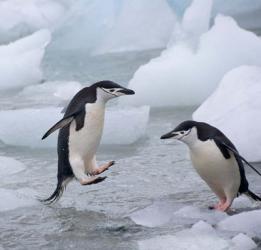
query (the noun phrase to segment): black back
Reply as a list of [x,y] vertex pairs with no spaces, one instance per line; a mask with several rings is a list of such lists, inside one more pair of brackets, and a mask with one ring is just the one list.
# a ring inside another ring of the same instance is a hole
[[238,152],[236,148],[230,140],[219,130],[215,127],[203,122],[199,122],[190,120],[188,121],[183,122],[174,129],[174,131],[179,131],[192,129],[190,128],[195,127],[197,128],[197,133],[199,140],[204,141],[211,139],[214,140],[214,141],[221,152],[225,159],[230,159],[231,155],[232,152],[238,164],[241,178],[241,181],[239,189],[239,193],[243,193],[247,191],[248,191],[248,182],[245,175],[244,165],[240,157],[239,158],[239,154],[235,154],[231,151],[230,151],[228,147],[232,148],[235,152]]

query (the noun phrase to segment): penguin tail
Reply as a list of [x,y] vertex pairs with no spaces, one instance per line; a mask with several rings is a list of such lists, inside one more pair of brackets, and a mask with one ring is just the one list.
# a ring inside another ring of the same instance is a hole
[[67,185],[72,178],[70,177],[68,177],[62,180],[63,181],[58,181],[55,191],[51,194],[51,196],[46,199],[39,199],[39,201],[47,205],[49,205],[58,201],[61,197],[63,193],[66,188]]
[[256,201],[261,201],[261,197],[260,197],[251,191],[249,189],[245,194],[250,198]]

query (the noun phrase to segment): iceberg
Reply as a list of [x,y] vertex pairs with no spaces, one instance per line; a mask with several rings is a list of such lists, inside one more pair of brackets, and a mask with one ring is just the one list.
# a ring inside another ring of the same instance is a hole
[[[206,32],[201,35],[198,39],[198,44],[191,45],[188,41],[177,41],[172,44],[157,58],[152,59],[150,62],[140,67],[135,73],[129,83],[129,87],[135,90],[136,94],[133,98],[128,98],[120,101],[133,105],[168,106],[185,106],[198,105],[204,101],[213,91],[226,72],[236,67],[246,64],[253,65],[261,65],[261,41],[259,37],[254,34],[239,27],[235,21],[230,17],[219,15],[215,19],[214,25]],[[202,32],[202,28],[197,30]]]
[[7,1],[0,1],[0,15],[1,19],[0,26],[0,42],[3,43],[9,42],[30,34],[33,32],[43,28],[54,29],[60,22],[65,14],[66,10],[66,6],[61,1],[41,0],[43,1],[33,0],[29,0],[25,1],[19,0],[9,0]]
[[115,19],[114,23],[108,33],[103,39],[102,44],[95,50],[96,54],[127,51],[145,50],[165,47],[170,37],[171,32],[175,24],[175,15],[173,11],[165,0],[142,0],[144,1],[136,0],[129,1],[127,0],[123,0],[121,5],[118,11],[119,13]]
[[[50,147],[56,147],[58,137],[53,134],[46,139],[42,141],[41,140],[42,135],[55,123],[62,118],[63,114],[61,114],[61,108],[53,107],[46,107],[48,108],[30,109],[8,110],[0,111],[0,140],[6,144],[11,145],[43,148]],[[132,144],[140,138],[145,135],[146,128],[149,118],[149,107],[144,107],[120,109],[116,107],[107,110],[105,117],[105,126],[102,140],[102,144]]]
[[199,121],[204,121],[220,129],[235,145],[239,151],[247,160],[252,162],[261,161],[261,136],[261,132],[257,129],[256,124],[261,122],[260,118],[261,116],[261,67],[253,66],[242,66],[232,70],[225,75],[215,91],[202,104],[193,114],[193,119]]
[[39,82],[42,78],[42,72],[40,67],[41,63],[46,47],[50,41],[51,37],[49,30],[40,30],[31,35],[16,41],[7,45],[0,46],[0,90],[11,90],[24,87],[24,86],[32,84]]

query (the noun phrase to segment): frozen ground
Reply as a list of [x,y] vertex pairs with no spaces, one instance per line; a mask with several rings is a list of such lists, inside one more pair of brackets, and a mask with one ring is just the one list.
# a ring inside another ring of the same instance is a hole
[[[54,189],[56,182],[56,152],[52,149],[41,149],[1,145],[1,155],[14,158],[22,163],[15,162],[8,165],[13,166],[10,175],[1,176],[0,195],[2,202],[0,206],[0,241],[4,249],[20,249],[21,245],[26,249],[101,249],[174,249],[189,249],[193,246],[197,249],[207,249],[215,242],[215,249],[252,249],[247,247],[258,245],[261,238],[259,223],[255,218],[259,217],[260,210],[238,214],[241,212],[261,208],[243,197],[235,201],[233,216],[207,210],[208,205],[214,203],[216,199],[192,168],[184,145],[179,143],[168,144],[159,140],[160,135],[182,120],[190,118],[192,113],[193,109],[164,109],[152,110],[146,137],[133,144],[122,146],[102,146],[98,154],[98,161],[102,163],[111,160],[116,160],[117,164],[106,173],[108,177],[104,183],[88,187],[82,187],[76,182],[70,183],[60,202],[52,206],[44,206],[37,201],[36,197],[47,197]],[[250,184],[257,193],[261,193],[260,178],[247,169],[247,174]],[[237,245],[246,246],[245,248],[238,248]],[[249,223],[245,224],[246,219]]]

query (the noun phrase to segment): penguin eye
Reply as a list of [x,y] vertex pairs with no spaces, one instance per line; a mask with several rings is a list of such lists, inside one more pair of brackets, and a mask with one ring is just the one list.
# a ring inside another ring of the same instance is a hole
[[114,89],[110,89],[109,92],[114,92]]
[[180,134],[184,134],[184,131],[181,131]]

